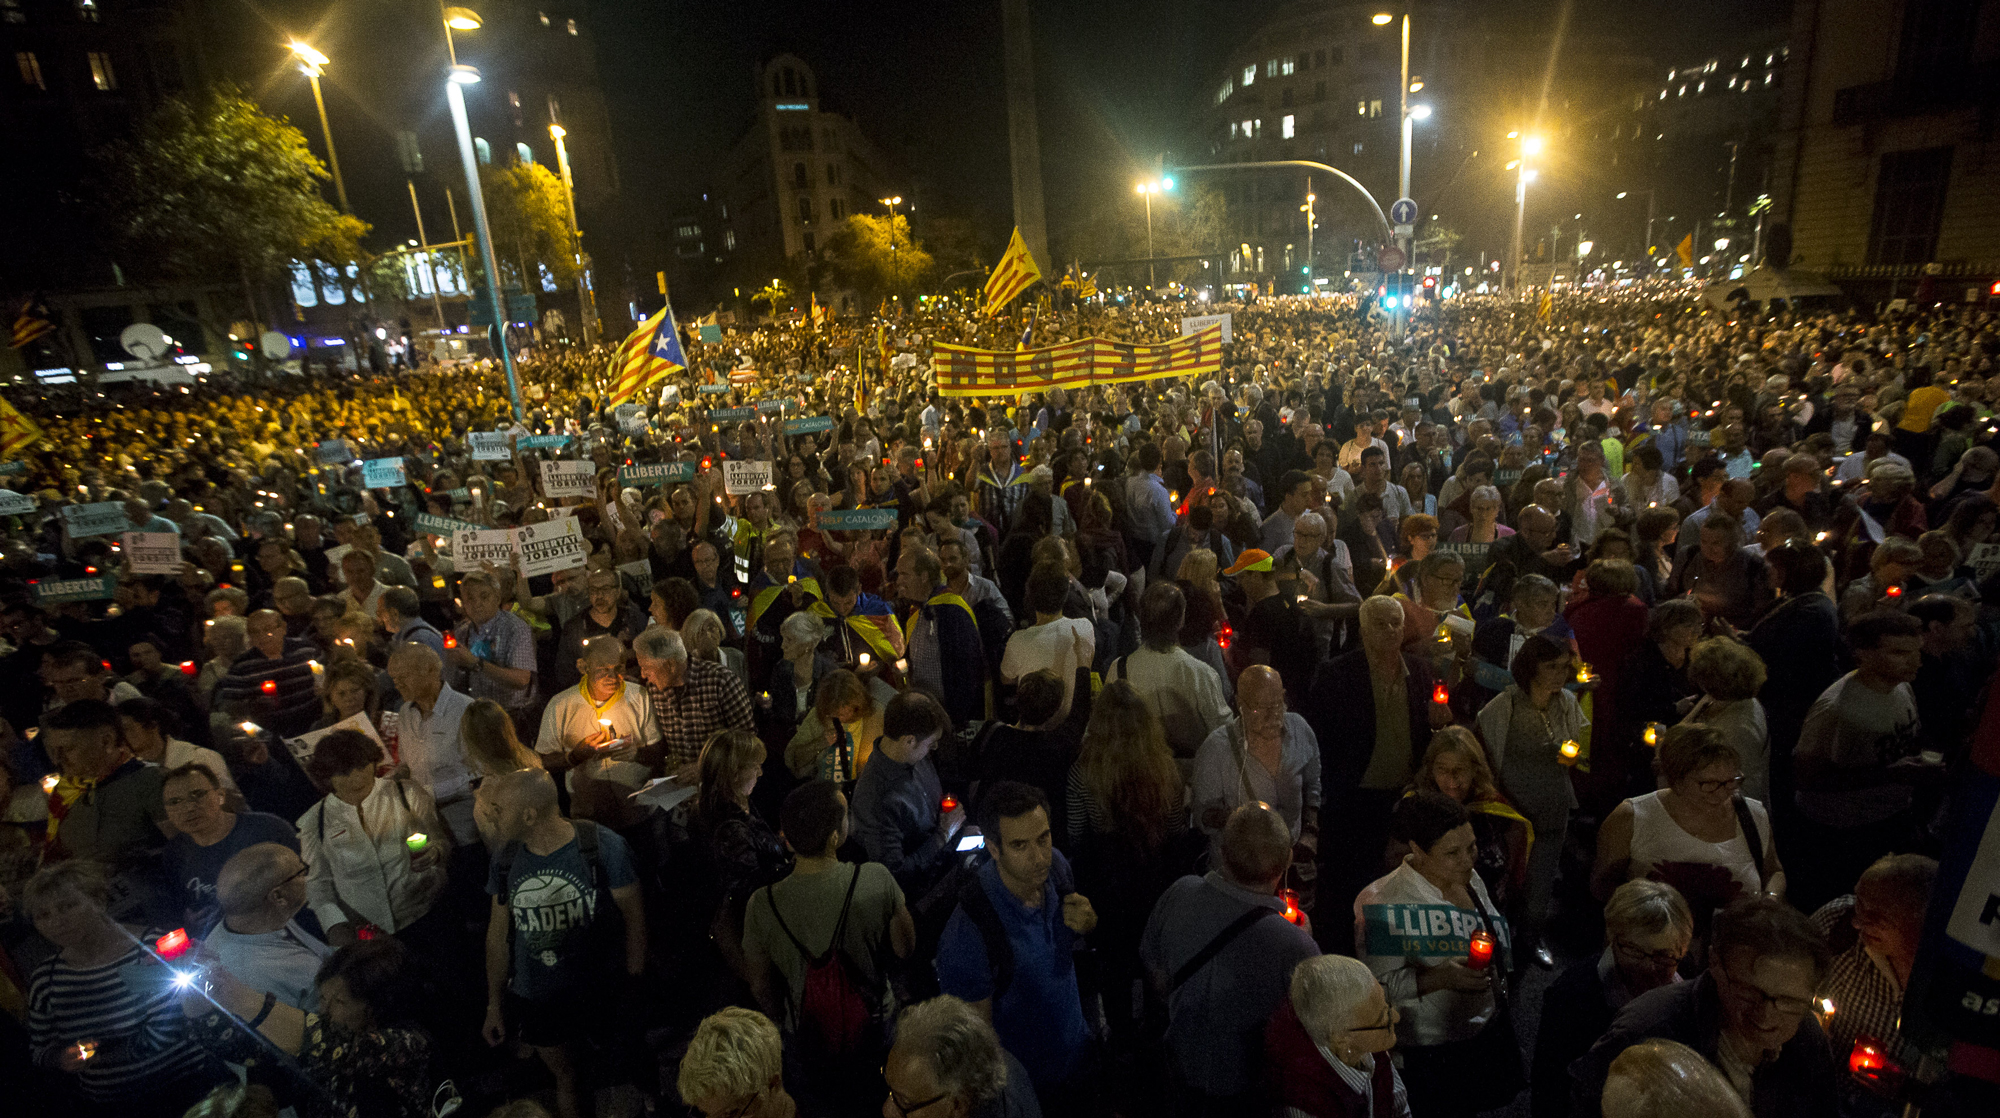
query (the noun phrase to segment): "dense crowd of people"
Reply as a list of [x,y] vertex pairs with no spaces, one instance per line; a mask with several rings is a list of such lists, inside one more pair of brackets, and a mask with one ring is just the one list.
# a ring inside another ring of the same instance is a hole
[[[1186,306],[1086,307],[987,321],[935,302],[861,331],[778,324],[685,344],[691,367],[616,407],[602,350],[524,356],[522,415],[495,367],[94,390],[16,402],[44,433],[7,478],[25,501],[0,546],[0,1067],[29,1112],[137,1115],[701,1114],[710,1117],[1182,1114],[1446,1118],[1526,1103],[1538,1118],[1712,1114],[1992,1113],[1992,1085],[1959,1078],[1898,1028],[1949,798],[2000,651],[1996,330],[1985,312],[1727,312],[1667,288],[1530,303],[1478,297],[1425,305],[1403,335],[1351,299],[1224,304],[1233,332],[1214,375],[981,398],[942,397],[928,374],[931,343],[1176,337]],[[1857,1044],[1906,1070],[1892,1089],[1847,1073]]]

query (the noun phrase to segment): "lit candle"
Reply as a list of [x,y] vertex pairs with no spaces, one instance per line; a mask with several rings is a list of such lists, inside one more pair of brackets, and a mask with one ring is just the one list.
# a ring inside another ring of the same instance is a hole
[[459,644],[455,634],[447,632],[443,636],[443,645],[447,650],[456,649]]
[[1596,678],[1589,664],[1579,661],[1575,675],[1576,683],[1590,683]]
[[1482,929],[1471,933],[1466,967],[1473,970],[1484,970],[1491,964],[1496,948],[1496,941],[1492,934]]
[[1651,748],[1658,745],[1665,729],[1664,724],[1657,722],[1648,722],[1645,727],[1643,736],[1644,743]]
[[444,589],[446,586],[446,579],[440,575],[435,575],[432,580],[433,587],[437,589]]
[[309,667],[315,676],[323,675],[325,669],[321,663],[316,660],[309,660]]
[[1884,592],[1886,597],[1893,599],[1901,598],[1904,589],[1899,585],[1889,585]]
[[1432,702],[1443,706],[1449,702],[1449,692],[1445,682],[1439,681],[1434,686],[1432,694]]
[[1559,762],[1567,767],[1575,765],[1580,756],[1581,747],[1579,742],[1574,739],[1566,739],[1559,745]]
[[1304,925],[1305,915],[1299,905],[1299,897],[1295,890],[1287,889],[1279,892],[1278,896],[1283,905],[1282,915],[1288,921],[1296,925]]
[[863,668],[868,667],[872,661],[870,654],[866,652],[861,652],[858,657],[858,665]]
[[948,794],[942,798],[940,806],[942,812],[949,813],[958,809],[959,804],[955,797]]
[[1823,1018],[1828,1018],[1833,1016],[1836,1012],[1836,1007],[1834,1001],[1829,997],[1821,997],[1818,1001],[1818,1008]]
[[267,695],[272,695],[276,694],[278,687],[275,680],[267,679],[262,682],[260,686],[261,691]]
[[245,734],[251,736],[255,736],[261,733],[262,729],[257,723],[247,721],[238,724],[238,728]]
[[45,793],[53,793],[60,782],[60,776],[54,773],[50,773],[43,778],[41,782],[41,787]]
[[906,673],[908,669],[908,663],[907,659],[898,659],[895,663],[896,671]]
[[179,669],[183,675],[192,676],[198,674],[198,667],[195,661],[189,660],[181,662]]
[[409,835],[406,839],[406,846],[412,854],[423,852],[428,846],[428,836],[422,832],[416,832]]
[[72,1050],[79,1061],[86,1061],[92,1059],[96,1055],[98,1046],[96,1041],[92,1040],[77,1041]]
[[164,961],[172,961],[184,955],[190,948],[190,939],[184,928],[178,928],[159,937],[155,943],[156,952]]

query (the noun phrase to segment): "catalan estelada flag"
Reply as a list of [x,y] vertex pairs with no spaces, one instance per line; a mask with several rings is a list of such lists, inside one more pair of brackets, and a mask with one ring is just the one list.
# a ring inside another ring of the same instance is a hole
[[610,362],[609,373],[614,386],[610,403],[615,406],[631,399],[643,390],[688,365],[678,337],[677,326],[670,307],[666,307],[644,321],[619,345]]
[[932,370],[939,393],[948,396],[983,396],[1045,391],[1053,387],[1080,388],[1092,385],[1149,380],[1174,376],[1211,376],[1220,374],[1222,357],[1221,324],[1217,323],[1197,332],[1160,344],[1135,344],[1094,337],[1042,348],[1017,351],[985,350],[943,343],[932,343]]
[[53,331],[53,325],[34,305],[33,300],[25,300],[20,306],[11,325],[11,345],[16,349],[22,348]]
[[984,288],[983,314],[991,316],[1041,278],[1041,272],[1033,259],[1017,226],[1014,230],[1007,250],[993,269]]
[[1693,264],[1694,242],[1692,233],[1688,233],[1676,247],[1676,251],[1682,268],[1692,268]]
[[4,399],[0,399],[0,458],[12,459],[20,452],[42,439],[43,431]]

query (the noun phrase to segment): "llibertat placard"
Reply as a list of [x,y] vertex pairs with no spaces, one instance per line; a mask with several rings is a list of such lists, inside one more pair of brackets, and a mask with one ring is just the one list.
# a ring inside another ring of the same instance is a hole
[[515,546],[520,559],[522,573],[531,577],[584,566],[589,554],[589,545],[575,516],[524,526],[515,530]]

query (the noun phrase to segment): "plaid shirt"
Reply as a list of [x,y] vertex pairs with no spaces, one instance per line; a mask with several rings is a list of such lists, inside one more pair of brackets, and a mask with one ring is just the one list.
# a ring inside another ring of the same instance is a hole
[[1834,954],[1817,994],[1833,1001],[1836,1010],[1824,1023],[1836,1061],[1844,1060],[1860,1034],[1879,1039],[1890,1056],[1900,1058],[1901,1044],[1899,1025],[1904,992],[1885,965],[1871,956],[1857,938],[1851,924],[1856,899],[1850,894],[1829,902],[1811,916],[1811,923],[1838,949],[1844,941],[1850,945]]
[[677,688],[661,688],[647,685],[655,720],[660,730],[664,764],[669,772],[697,759],[703,746],[717,729],[752,729],[752,709],[744,683],[731,671],[714,662],[690,659],[684,684]]

